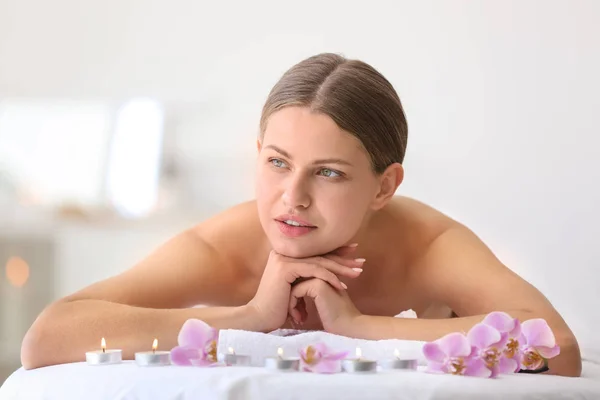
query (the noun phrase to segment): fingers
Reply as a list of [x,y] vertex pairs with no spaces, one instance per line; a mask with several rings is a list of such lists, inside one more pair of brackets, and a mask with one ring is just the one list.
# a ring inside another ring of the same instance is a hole
[[296,308],[300,313],[300,318],[301,316],[300,323],[302,324],[306,321],[308,317],[308,313],[306,309],[306,304],[304,298],[300,298],[298,301]]
[[362,269],[363,264],[366,260],[363,258],[350,259],[346,258],[337,255],[333,255],[329,254],[331,255],[326,255],[319,258],[327,259],[333,261],[338,264],[342,265],[349,268],[358,268]]
[[288,312],[292,319],[294,323],[295,324],[300,325],[302,322],[302,318],[301,313],[297,308],[293,308],[289,306],[288,308]]
[[317,279],[310,279],[295,286],[290,293],[290,299],[288,307],[288,313],[297,321],[301,322],[305,320],[307,315],[305,306],[304,297],[310,297],[315,298],[324,295],[328,290],[331,291],[331,287],[321,280]]
[[365,260],[361,259],[351,260],[339,258],[339,260],[333,260],[328,257],[337,257],[335,256],[328,256],[326,257],[314,257],[305,260],[308,262],[314,262],[324,268],[338,275],[342,276],[346,276],[352,278],[359,276],[362,271],[362,266]]
[[[287,275],[286,279],[290,284],[294,282],[299,278],[318,278],[328,283],[335,288],[341,290],[347,289],[347,286],[342,282],[340,280],[336,274],[328,269],[316,264],[304,263],[293,263],[287,271],[286,270]],[[302,282],[295,285],[294,287],[299,286],[306,282]],[[344,269],[345,268],[339,265],[339,270]]]
[[[297,259],[284,256],[280,256],[286,261],[294,264],[302,264],[309,263],[318,265],[338,275],[353,278],[359,276],[362,271],[362,267],[366,259],[359,258],[354,260],[345,259],[338,256],[329,255],[331,256],[318,256],[301,259]],[[335,260],[331,258],[336,258]]]
[[308,313],[306,309],[306,303],[303,297],[297,298],[294,297],[295,306],[288,306],[288,311],[289,317],[293,322],[294,325],[298,325],[302,326],[308,317]]

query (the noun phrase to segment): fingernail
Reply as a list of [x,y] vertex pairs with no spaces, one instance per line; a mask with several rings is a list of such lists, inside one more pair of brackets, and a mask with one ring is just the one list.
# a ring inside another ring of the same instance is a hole
[[345,289],[348,289],[347,285],[343,282],[341,282],[341,286]]
[[353,244],[349,244],[348,247],[357,247],[358,245],[358,243],[351,243]]
[[361,268],[352,268],[353,271],[359,272],[363,272],[363,269]]
[[363,263],[367,260],[363,258],[358,258],[353,261],[355,261],[361,263]]

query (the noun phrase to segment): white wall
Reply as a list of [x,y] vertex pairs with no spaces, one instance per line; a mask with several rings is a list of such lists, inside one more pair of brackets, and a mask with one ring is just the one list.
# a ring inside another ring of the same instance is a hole
[[[600,255],[599,177],[596,153],[600,143],[596,114],[600,106],[600,26],[600,1],[391,1],[351,2],[343,1],[287,3],[273,1],[225,2],[122,0],[83,2],[75,0],[35,1],[0,0],[0,96],[69,97],[122,99],[134,95],[151,95],[182,111],[178,133],[180,156],[195,172],[187,176],[199,206],[222,207],[252,196],[251,172],[248,168],[254,156],[254,136],[262,102],[283,70],[305,57],[321,51],[335,51],[370,62],[392,81],[405,104],[410,130],[405,183],[399,191],[428,202],[471,226],[509,266],[540,288],[564,315],[584,344],[593,342],[592,327],[600,328],[600,314],[597,310],[599,278],[596,269]],[[243,167],[236,171],[236,159]]]

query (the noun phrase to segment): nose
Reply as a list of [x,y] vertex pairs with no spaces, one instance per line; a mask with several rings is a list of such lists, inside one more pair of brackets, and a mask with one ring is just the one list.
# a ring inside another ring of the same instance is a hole
[[286,182],[286,186],[283,192],[282,197],[285,206],[293,209],[300,208],[309,208],[311,201],[306,181],[299,173],[295,176],[291,176]]

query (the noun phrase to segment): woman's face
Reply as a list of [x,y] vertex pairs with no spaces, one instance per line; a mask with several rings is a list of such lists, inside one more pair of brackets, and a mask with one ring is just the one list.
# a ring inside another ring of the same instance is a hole
[[379,179],[372,171],[369,156],[359,140],[337,126],[329,116],[312,112],[306,107],[287,107],[273,114],[269,119],[259,149],[256,183],[256,195],[260,220],[274,250],[281,254],[299,258],[324,254],[350,242],[366,219],[380,186]]

